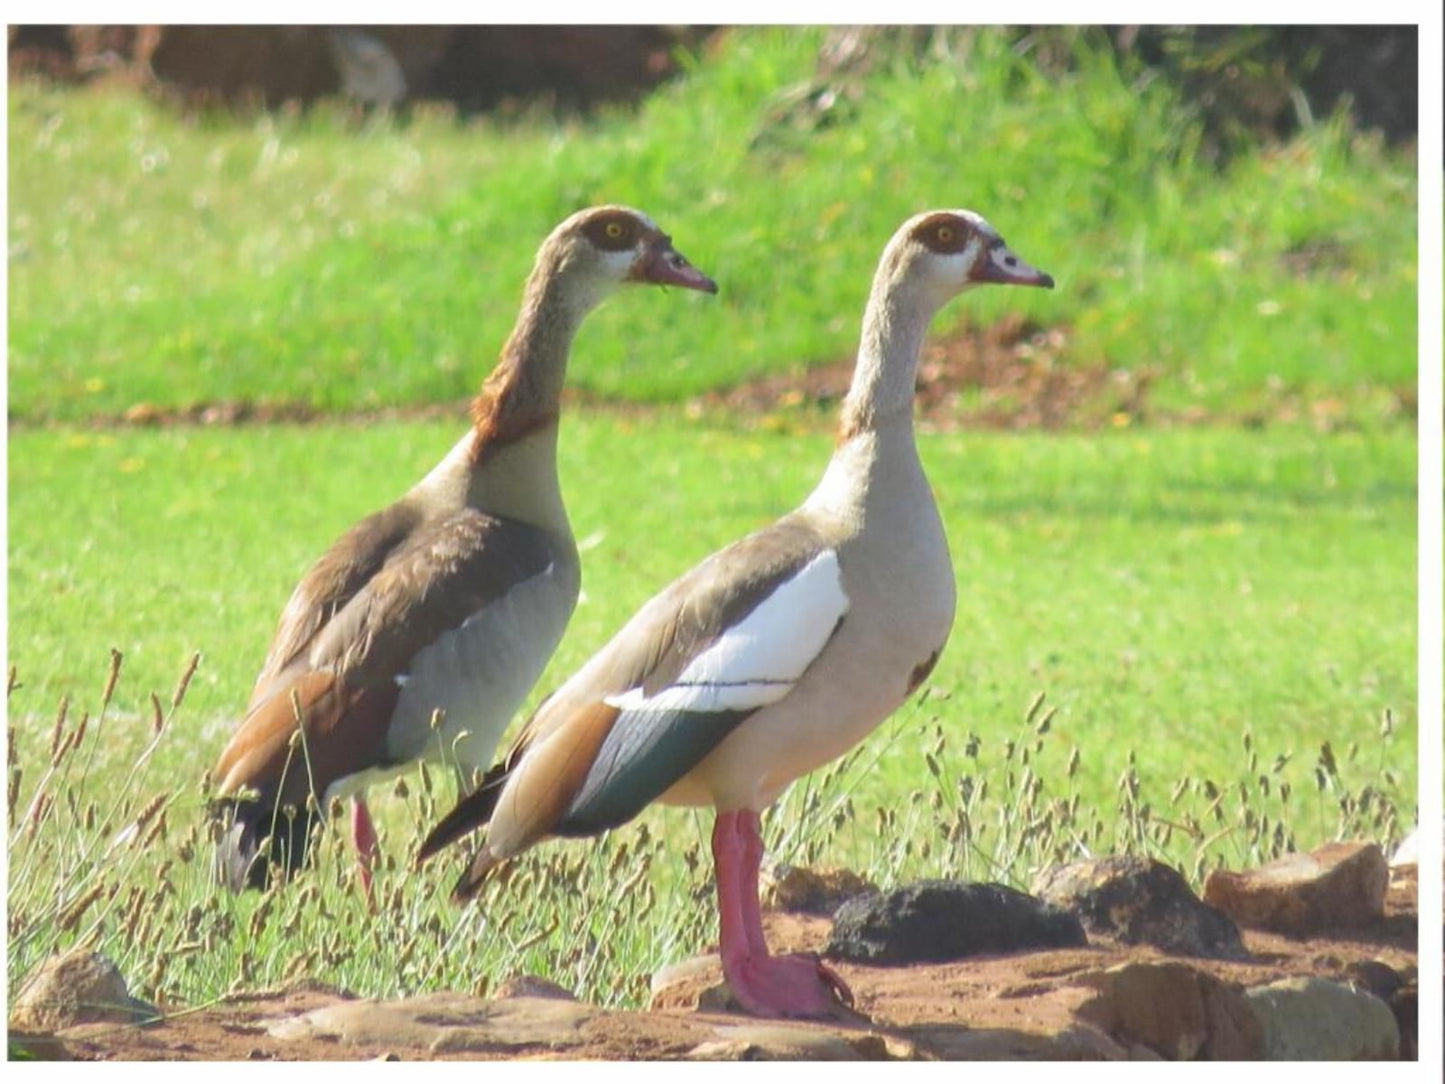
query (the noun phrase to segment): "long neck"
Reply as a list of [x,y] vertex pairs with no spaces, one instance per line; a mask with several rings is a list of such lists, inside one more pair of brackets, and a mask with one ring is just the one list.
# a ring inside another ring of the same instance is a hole
[[496,365],[472,403],[473,456],[481,462],[498,448],[557,421],[567,362],[573,337],[585,316],[601,299],[599,291],[582,289],[556,254],[543,251],[528,281],[518,319]]
[[927,327],[937,307],[936,301],[896,280],[884,269],[879,270],[865,311],[858,355],[850,390],[843,403],[839,444],[861,433],[898,423],[911,428],[917,365]]
[[835,452],[822,479],[805,504],[816,511],[838,519],[850,529],[859,529],[869,517],[869,509],[918,507],[912,501],[933,501],[918,458],[913,429],[913,400],[917,365],[927,327],[940,301],[903,280],[895,265],[880,266],[865,312],[860,345],[852,383],[843,405]]

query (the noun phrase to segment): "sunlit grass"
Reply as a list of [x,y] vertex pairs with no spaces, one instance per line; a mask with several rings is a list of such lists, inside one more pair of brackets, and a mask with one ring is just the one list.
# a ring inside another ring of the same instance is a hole
[[[1239,866],[1345,833],[1390,839],[1415,817],[1414,441],[1406,431],[1324,436],[1302,429],[1053,435],[925,435],[922,453],[940,497],[960,587],[956,630],[924,693],[877,731],[850,761],[799,783],[766,822],[777,858],[853,866],[881,884],[954,873],[1026,886],[1035,868],[1062,857],[1127,850],[1161,856],[1196,877],[1217,863]],[[606,1003],[640,1004],[647,972],[703,948],[714,934],[707,813],[655,809],[605,844],[548,843],[465,912],[445,899],[464,853],[459,848],[412,874],[409,854],[453,796],[445,770],[373,794],[386,862],[378,881],[381,918],[370,919],[352,880],[352,858],[335,819],[316,873],[267,897],[222,895],[210,880],[201,784],[243,703],[286,595],[305,565],[353,519],[401,491],[451,443],[456,425],[392,424],[217,430],[19,432],[10,438],[10,651],[20,685],[12,693],[11,982],[50,947],[93,934],[146,995],[191,1002],[304,974],[371,994],[494,983],[515,970],[539,971]],[[532,702],[572,671],[659,587],[718,546],[785,511],[810,488],[830,449],[826,432],[744,431],[669,418],[623,419],[574,411],[563,427],[561,473],[583,552],[585,599]],[[155,736],[153,690],[165,717],[178,676],[196,650],[203,656],[181,706],[141,772],[130,768]],[[44,785],[51,813],[31,832],[37,784],[86,709],[85,734]],[[102,720],[97,716],[113,646],[126,658]],[[158,800],[150,819],[117,843],[117,834]]]

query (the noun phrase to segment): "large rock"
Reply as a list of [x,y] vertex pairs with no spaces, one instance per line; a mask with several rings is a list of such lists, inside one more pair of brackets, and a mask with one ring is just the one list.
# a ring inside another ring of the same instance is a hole
[[1099,991],[1095,997],[1078,1009],[1079,1017],[1128,1047],[1141,1046],[1168,1060],[1257,1060],[1265,1050],[1263,1030],[1241,994],[1235,987],[1179,962],[1138,962],[1125,964],[1083,978],[1082,983]]
[[607,1012],[601,1008],[554,997],[516,997],[485,1001],[445,992],[396,1001],[357,1000],[340,1002],[303,1014],[273,1022],[266,1030],[274,1037],[282,1040],[325,1039],[353,1045],[425,1049],[435,1054],[469,1051],[485,1052],[537,1047],[561,1053],[585,1043],[584,1026]]
[[721,1061],[805,1061],[911,1060],[917,1056],[915,1049],[905,1041],[868,1032],[844,1032],[777,1023],[762,1023],[715,1028],[718,1037],[697,1045],[685,1055],[690,1060]]
[[1382,919],[1389,871],[1382,851],[1374,843],[1328,843],[1307,854],[1291,854],[1257,869],[1241,872],[1218,870],[1209,875],[1204,886],[1204,901],[1228,913],[1239,925],[1298,936],[1369,925]]
[[1236,925],[1225,913],[1200,901],[1177,870],[1154,860],[1138,857],[1109,857],[1078,862],[1044,871],[1033,883],[1032,892],[1045,901],[1075,913],[1090,934],[1112,937],[1126,944],[1148,944],[1172,954],[1210,958],[1242,960],[1248,957]]
[[1399,1057],[1400,1037],[1396,1019],[1389,1006],[1369,993],[1317,977],[1292,978],[1250,989],[1244,994],[1264,1032],[1264,1056],[1270,1060],[1369,1060],[1392,1059]]
[[138,1023],[160,1015],[155,1007],[132,997],[118,968],[105,956],[85,950],[77,949],[48,960],[25,982],[10,1014],[9,1027],[20,1032],[53,1033],[65,1028],[91,1023]]
[[1087,939],[1077,917],[1003,885],[940,881],[924,881],[885,893],[854,898],[837,909],[825,956],[872,964],[904,964],[918,962],[945,962],[978,955],[1086,945]]

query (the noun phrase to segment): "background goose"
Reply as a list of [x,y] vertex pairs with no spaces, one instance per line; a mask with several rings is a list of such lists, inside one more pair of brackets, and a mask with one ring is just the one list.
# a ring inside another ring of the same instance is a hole
[[[220,876],[232,890],[266,883],[268,863],[254,861],[264,837],[271,835],[270,857],[293,868],[302,861],[315,812],[306,812],[310,794],[323,806],[335,795],[352,794],[352,830],[368,892],[376,837],[361,793],[368,784],[421,758],[453,751],[464,769],[488,763],[503,730],[550,658],[576,605],[580,564],[555,473],[558,408],[570,344],[584,316],[623,283],[652,283],[716,293],[715,283],[689,265],[647,215],[609,205],[578,212],[556,228],[539,249],[514,330],[472,406],[472,428],[439,464],[395,503],[357,523],[303,577],[287,605],[244,717],[216,765],[220,806],[235,812],[219,843]],[[439,733],[430,726],[436,710],[443,712]],[[291,819],[276,815],[288,805],[299,813]]]
[[484,845],[455,890],[463,896],[474,892],[492,868],[548,835],[587,835],[624,823],[652,801],[716,807],[712,846],[718,878],[721,960],[730,988],[748,1011],[765,1015],[822,1016],[836,1011],[847,987],[816,957],[770,955],[764,938],[756,890],[762,846],[758,815],[795,778],[844,753],[886,718],[930,673],[951,630],[955,601],[952,567],[941,521],[916,451],[912,418],[915,371],[926,328],[935,312],[953,296],[980,282],[1052,287],[1052,279],[1016,257],[979,215],[963,210],[926,213],[904,223],[883,251],[867,306],[852,387],[844,402],[837,449],[819,485],[798,509],[707,559],[647,603],[605,647],[538,709],[501,765],[433,829],[420,851],[420,860],[479,825],[490,824]]

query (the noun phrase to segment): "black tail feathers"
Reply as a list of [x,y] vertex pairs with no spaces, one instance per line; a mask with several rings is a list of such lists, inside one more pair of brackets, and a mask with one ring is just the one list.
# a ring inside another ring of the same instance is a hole
[[321,818],[307,811],[278,810],[271,800],[224,800],[215,804],[213,811],[219,824],[216,846],[216,872],[219,881],[232,892],[240,892],[250,888],[265,889],[276,869],[288,875],[301,867],[306,859],[311,832]]
[[497,764],[486,772],[476,790],[460,799],[454,808],[433,827],[421,845],[416,860],[417,866],[443,848],[490,821],[510,769],[507,765]]

